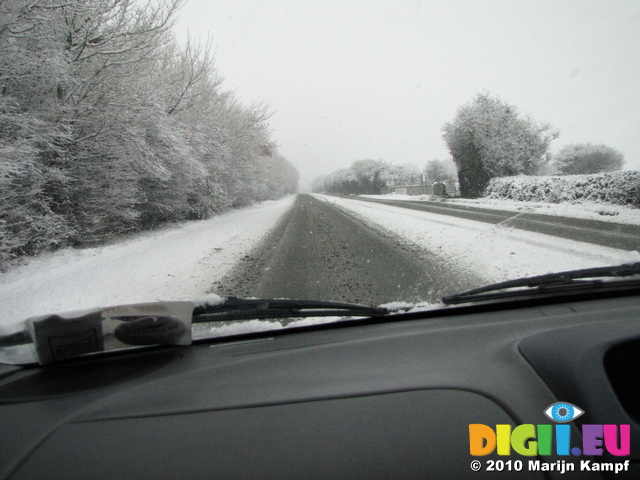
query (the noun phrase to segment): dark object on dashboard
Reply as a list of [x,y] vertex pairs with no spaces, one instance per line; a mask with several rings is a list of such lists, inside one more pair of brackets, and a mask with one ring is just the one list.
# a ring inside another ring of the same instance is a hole
[[184,334],[186,330],[186,326],[177,318],[170,316],[148,316],[139,318],[128,319],[122,323],[115,329],[114,334],[118,340],[126,344],[133,345],[175,345]]

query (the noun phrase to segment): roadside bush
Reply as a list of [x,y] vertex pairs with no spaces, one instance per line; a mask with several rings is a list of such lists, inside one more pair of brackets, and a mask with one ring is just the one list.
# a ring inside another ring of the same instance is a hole
[[621,205],[630,205],[640,208],[640,171],[622,171],[587,175],[543,176],[520,176],[495,178],[491,180],[484,193],[484,198],[506,199],[522,201],[534,201],[555,203],[568,202],[594,202]]

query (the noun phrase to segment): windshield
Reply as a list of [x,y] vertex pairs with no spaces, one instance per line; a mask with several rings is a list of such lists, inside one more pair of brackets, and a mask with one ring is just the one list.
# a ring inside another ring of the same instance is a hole
[[[226,297],[317,300],[389,307],[432,308],[444,296],[519,277],[640,262],[640,145],[636,139],[640,124],[640,3],[633,1],[361,1],[137,0],[107,1],[0,0],[0,334],[13,334],[25,318],[63,311],[158,301],[219,301]],[[288,319],[245,322],[244,331],[287,325]]]

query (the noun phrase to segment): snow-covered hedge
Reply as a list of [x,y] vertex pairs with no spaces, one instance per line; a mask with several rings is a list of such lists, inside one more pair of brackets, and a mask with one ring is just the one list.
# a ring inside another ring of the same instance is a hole
[[623,205],[632,205],[640,208],[640,171],[620,171],[588,175],[547,176],[522,176],[493,178],[486,189],[483,197],[487,198],[506,199],[522,201],[538,201],[554,203],[569,202],[596,202]]
[[246,106],[223,86],[208,45],[178,41],[171,32],[181,1],[94,0],[13,2],[0,1],[0,268],[1,272],[22,257],[68,246],[93,245],[136,231],[149,230],[166,223],[205,218],[229,208],[241,207],[265,200],[272,200],[297,191],[298,173],[294,166],[278,153],[268,123],[270,113],[262,104]]

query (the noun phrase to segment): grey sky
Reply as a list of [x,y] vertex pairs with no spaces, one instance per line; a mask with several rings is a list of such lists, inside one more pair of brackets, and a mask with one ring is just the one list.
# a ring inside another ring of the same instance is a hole
[[385,159],[399,164],[412,163],[422,167],[428,159],[450,157],[441,136],[441,126],[454,117],[457,108],[483,90],[500,97],[538,121],[550,123],[561,132],[551,151],[571,142],[605,143],[625,153],[627,169],[640,167],[640,0],[496,0],[492,1],[312,0],[190,0],[180,13],[178,35],[210,36],[216,49],[216,64],[228,87],[247,103],[265,101],[274,113],[270,123],[281,153],[300,169],[303,187],[315,176],[348,166],[353,160],[365,158]]

